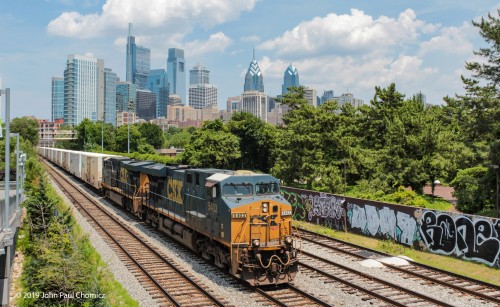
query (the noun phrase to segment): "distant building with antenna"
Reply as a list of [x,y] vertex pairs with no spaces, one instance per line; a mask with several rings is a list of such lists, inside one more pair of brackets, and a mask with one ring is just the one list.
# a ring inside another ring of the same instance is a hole
[[135,41],[135,36],[132,36],[132,23],[129,23],[128,37],[127,39],[126,62],[126,81],[127,81],[133,84],[136,84],[138,89],[145,89],[147,86],[147,77],[150,70],[150,49],[142,46],[138,46]]
[[251,91],[256,91],[264,93],[264,89],[263,78],[261,71],[257,62],[255,59],[255,48],[253,51],[253,60],[251,61],[246,73],[244,87],[244,92]]

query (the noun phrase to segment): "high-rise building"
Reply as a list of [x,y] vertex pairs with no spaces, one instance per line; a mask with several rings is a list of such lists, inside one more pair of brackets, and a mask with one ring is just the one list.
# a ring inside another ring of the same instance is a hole
[[117,76],[110,68],[105,68],[104,73],[104,102],[105,100],[104,107],[104,119],[105,123],[110,123],[114,126],[116,126],[116,80]]
[[210,84],[209,76],[210,72],[211,71],[207,70],[203,65],[198,64],[192,68],[190,71],[190,85],[203,84]]
[[307,87],[305,89],[304,100],[305,98],[308,102],[308,104],[314,107],[317,107],[317,98],[316,89],[315,89]]
[[137,90],[136,94],[137,96],[137,116],[147,121],[156,118],[156,94],[148,90]]
[[282,95],[286,94],[288,92],[288,88],[291,87],[298,87],[300,86],[299,81],[299,74],[297,69],[291,63],[287,68],[284,74],[284,82],[282,86]]
[[129,112],[136,113],[136,97],[137,85],[133,84],[129,82],[117,82],[116,87],[116,112]]
[[168,101],[169,94],[168,83],[167,75],[165,69],[154,69],[149,72],[147,80],[147,89],[156,94],[156,99],[155,118],[166,117]]
[[330,100],[333,100],[335,96],[334,95],[334,91],[332,90],[325,90],[322,96],[321,97],[320,105],[325,103],[326,102]]
[[210,84],[199,84],[195,85],[190,85],[189,90],[189,106],[190,106],[196,109],[201,109],[207,107],[217,107],[218,91],[217,86]]
[[254,51],[253,59],[250,64],[245,77],[244,91],[253,91],[264,92],[263,77],[260,69],[256,60],[255,59],[255,53]]
[[150,49],[142,46],[138,46],[135,41],[135,37],[131,35],[132,29],[132,25],[133,24],[129,23],[129,30],[127,42],[126,59],[126,81],[130,82],[137,85],[138,89],[142,89],[146,88],[147,78],[148,74],[150,70]]
[[186,101],[186,78],[185,67],[184,50],[176,48],[171,48],[168,50],[167,67],[167,73],[169,81],[169,94],[176,94],[181,97],[182,101]]
[[218,92],[217,86],[209,84],[209,73],[211,72],[204,67],[198,64],[190,71],[189,101],[189,106],[190,106],[196,109],[202,109],[208,107],[213,107],[217,108]]
[[343,93],[341,96],[333,98],[338,102],[339,106],[341,106],[347,103],[348,103],[357,108],[363,105],[363,100],[361,99],[354,98],[352,93]]
[[[97,119],[97,112],[98,104],[101,104],[97,99],[104,99],[104,61],[93,57],[78,55],[69,55],[67,59],[66,68],[64,72],[64,123],[74,126],[79,124],[85,117],[95,122]],[[105,103],[102,101],[102,105]]]
[[265,122],[267,122],[267,95],[259,91],[246,91],[242,94],[241,103],[241,111],[250,113],[254,115],[255,117],[259,118]]
[[52,77],[51,81],[52,87],[51,85],[52,91],[52,105],[51,120],[53,121],[64,118],[64,77]]

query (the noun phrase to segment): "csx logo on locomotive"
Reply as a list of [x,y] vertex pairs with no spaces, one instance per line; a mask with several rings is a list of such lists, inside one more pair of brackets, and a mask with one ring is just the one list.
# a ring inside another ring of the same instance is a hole
[[183,200],[182,199],[181,190],[183,185],[182,181],[176,180],[172,178],[168,178],[168,190],[167,194],[168,198],[180,204],[182,204]]

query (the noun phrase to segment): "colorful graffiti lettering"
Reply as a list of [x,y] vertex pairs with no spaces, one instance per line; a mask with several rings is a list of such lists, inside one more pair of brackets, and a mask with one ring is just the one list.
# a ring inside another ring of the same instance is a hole
[[344,216],[344,211],[342,207],[343,203],[345,202],[345,198],[338,198],[334,196],[328,196],[324,193],[320,193],[320,195],[316,195],[308,194],[302,195],[302,199],[308,200],[312,205],[312,210],[309,210],[308,215],[308,219],[312,220],[314,216],[317,216],[325,218],[332,218],[339,219]]
[[457,215],[453,217],[447,213],[439,213],[432,211],[424,211],[420,221],[420,234],[424,243],[429,250],[436,253],[455,256],[484,263],[493,266],[499,261],[500,247],[499,224],[498,220],[493,224],[485,218],[472,219],[467,216],[461,215]]
[[368,236],[393,240],[398,243],[422,249],[434,253],[443,254],[483,263],[496,267],[500,267],[500,220],[476,217],[460,214],[456,214],[409,207],[339,196],[331,194],[290,188],[283,188],[281,194],[293,205],[293,219],[303,220],[335,229],[358,233]]
[[347,215],[350,228],[355,228],[360,229],[363,234],[370,236],[376,236],[389,239],[390,238],[400,243],[407,245],[413,245],[414,243],[417,223],[415,219],[408,214],[401,212],[397,212],[387,207],[379,208],[369,205],[360,206],[353,204],[347,204]]

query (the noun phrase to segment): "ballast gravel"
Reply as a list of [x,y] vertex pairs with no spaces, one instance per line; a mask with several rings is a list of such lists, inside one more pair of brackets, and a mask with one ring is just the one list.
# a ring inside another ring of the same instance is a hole
[[[153,230],[106,200],[87,189],[88,193],[100,199],[107,209],[122,220],[124,224],[138,229],[149,242],[175,261],[179,266],[189,271],[218,297],[223,298],[228,306],[243,306],[248,307],[269,305],[258,300],[258,295],[244,288],[231,278],[212,267],[191,253],[181,248],[163,235]],[[301,246],[304,250],[324,258],[334,261],[379,278],[434,297],[454,306],[496,306],[473,298],[460,296],[455,292],[440,286],[432,285],[424,285],[419,282],[400,275],[384,267],[374,268],[364,267],[360,261],[355,261],[346,257],[304,242]],[[73,213],[82,230],[87,233],[94,247],[101,255],[108,268],[133,298],[137,300],[142,306],[154,306],[158,305],[130,272],[113,251],[79,212],[75,209]],[[356,292],[338,283],[325,283],[321,279],[312,277],[306,272],[298,272],[293,284],[297,287],[320,298],[327,303],[333,306],[372,306],[373,302],[363,300],[361,296],[356,296]],[[70,202],[54,183],[56,190],[63,198],[68,205],[73,206]]]

